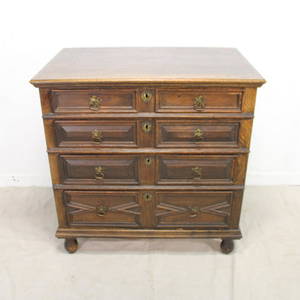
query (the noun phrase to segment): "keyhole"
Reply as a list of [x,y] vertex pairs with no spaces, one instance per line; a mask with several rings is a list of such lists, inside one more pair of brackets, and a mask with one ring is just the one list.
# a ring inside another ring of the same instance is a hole
[[149,125],[147,123],[145,126],[146,131],[147,130],[149,129]]
[[146,201],[150,201],[152,199],[152,195],[147,193],[145,194],[144,195],[144,200]]
[[148,165],[148,167],[151,163],[151,158],[146,158],[145,161],[146,165]]

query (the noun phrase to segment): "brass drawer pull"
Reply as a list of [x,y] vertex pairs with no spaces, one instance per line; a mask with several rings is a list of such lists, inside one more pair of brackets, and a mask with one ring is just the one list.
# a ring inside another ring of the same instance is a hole
[[145,157],[145,164],[148,166],[150,166],[152,162],[152,158],[151,157],[147,157],[146,159]]
[[152,195],[150,193],[146,193],[143,195],[143,199],[146,201],[151,201],[152,199]]
[[198,167],[193,167],[192,170],[196,175],[195,178],[201,178],[202,174],[202,168]]
[[143,130],[145,133],[149,133],[150,132],[152,128],[152,124],[149,122],[144,122],[142,126]]
[[190,211],[190,216],[188,217],[192,218],[197,217],[197,216],[200,212],[200,208],[198,207],[189,207]]
[[96,212],[98,216],[104,216],[106,213],[107,215],[107,213],[109,209],[107,206],[102,205],[96,208]]
[[92,138],[94,142],[101,142],[103,138],[102,133],[102,132],[96,129],[92,131]]
[[143,102],[146,104],[150,102],[152,98],[152,96],[151,92],[147,91],[144,91],[141,96]]
[[102,101],[102,99],[100,97],[96,96],[91,96],[89,100],[89,108],[92,110],[98,110]]
[[194,103],[194,108],[196,111],[200,110],[204,108],[204,97],[202,96],[197,96],[196,98],[195,96]]
[[202,138],[203,134],[203,133],[200,128],[196,128],[198,129],[195,129],[194,133],[194,137],[199,140],[200,139]]
[[98,179],[103,179],[104,177],[104,168],[102,166],[99,166],[95,167],[95,178]]

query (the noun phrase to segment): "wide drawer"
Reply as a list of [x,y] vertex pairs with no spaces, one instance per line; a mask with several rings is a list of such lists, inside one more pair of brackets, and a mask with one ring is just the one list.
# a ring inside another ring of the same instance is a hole
[[239,147],[239,136],[240,122],[236,122],[223,120],[181,120],[157,120],[156,125],[157,130],[156,133],[157,147],[186,147],[190,148],[215,147]]
[[157,95],[156,111],[161,112],[187,112],[191,113],[200,112],[242,112],[242,90],[218,89],[202,89],[160,89],[157,91]]
[[67,226],[78,227],[88,227],[92,226],[99,227],[129,227],[156,228],[178,228],[182,229],[223,227],[226,228],[236,228],[239,219],[242,195],[242,191],[239,190],[235,191],[230,190],[220,191],[216,190],[194,191],[141,191],[139,192],[122,190],[124,191],[64,191],[62,199],[66,218],[65,222]]
[[138,193],[134,192],[111,192],[87,191],[83,192],[79,191],[66,191],[64,194],[64,205],[66,210],[67,222],[69,226],[88,226],[131,227],[140,227],[141,221],[140,223],[141,207],[139,201]]
[[127,155],[61,155],[59,158],[60,173],[61,181],[65,184],[89,184],[93,185],[112,184],[139,184],[138,167],[138,162],[139,160],[137,156]]
[[60,147],[137,147],[137,121],[119,121],[56,121],[54,124],[56,140],[56,145]]
[[231,219],[233,214],[232,210],[234,205],[240,205],[241,199],[236,192],[230,191],[200,191],[196,192],[157,192],[155,202],[155,223],[157,227],[179,227],[183,228],[196,227],[227,227],[235,220]]
[[52,111],[59,113],[88,113],[111,112],[136,112],[136,89],[91,89],[89,90],[56,90],[52,91],[51,99],[52,101]]
[[241,176],[244,172],[244,164],[246,157],[242,155],[162,155],[157,157],[157,170],[156,172],[157,176],[156,180],[158,184],[195,185],[203,185],[234,184],[241,184]]

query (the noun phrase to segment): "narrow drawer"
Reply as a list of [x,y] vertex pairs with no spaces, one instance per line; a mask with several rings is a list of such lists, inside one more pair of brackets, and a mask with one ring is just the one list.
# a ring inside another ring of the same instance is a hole
[[129,155],[60,155],[60,164],[61,181],[65,184],[83,184],[92,185],[115,184],[121,185],[124,184],[139,184],[138,167],[138,157]]
[[54,124],[55,129],[56,143],[58,147],[137,147],[137,125],[136,121],[56,121]]
[[238,183],[239,179],[237,175],[242,173],[243,165],[241,161],[244,155],[162,155],[157,157],[157,172],[156,170],[157,178],[157,184],[194,185],[209,185],[232,184]]
[[136,89],[94,89],[92,90],[56,90],[52,91],[52,108],[54,112],[60,113],[89,113],[112,112],[136,112]]
[[76,191],[66,191],[64,194],[64,205],[66,210],[67,222],[69,226],[93,226],[126,227],[140,227],[141,221],[140,223],[141,208],[139,202],[138,192],[120,192]]
[[156,107],[156,111],[161,112],[186,112],[190,113],[203,112],[241,112],[242,108],[242,94],[241,90],[217,90],[201,89],[182,89],[178,90],[166,89],[159,89],[158,92],[158,98]]
[[240,123],[238,122],[208,120],[203,121],[195,120],[184,120],[180,121],[168,120],[158,120],[156,124],[157,131],[156,134],[157,147],[186,147],[191,148],[214,147],[238,147],[239,143],[239,133]]
[[191,228],[204,227],[229,227],[232,222],[232,214],[233,202],[239,202],[234,204],[240,206],[241,198],[232,191],[199,191],[197,192],[156,192],[155,214],[156,222],[155,220],[156,227],[162,228],[169,227]]

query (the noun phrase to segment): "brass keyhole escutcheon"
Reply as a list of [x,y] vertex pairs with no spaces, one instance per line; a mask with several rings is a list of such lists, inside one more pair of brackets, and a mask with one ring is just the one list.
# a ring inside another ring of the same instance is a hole
[[143,197],[145,201],[150,201],[152,199],[152,195],[149,193],[145,193]]
[[102,132],[96,129],[92,131],[92,138],[94,142],[101,142],[103,138],[102,133]]
[[203,137],[203,133],[200,128],[196,128],[198,129],[195,129],[194,133],[194,137],[198,140],[199,140]]
[[104,168],[102,166],[98,166],[96,167],[95,168],[95,179],[103,179],[104,177]]
[[152,124],[149,122],[144,122],[142,126],[144,132],[149,133],[150,132],[152,128]]
[[107,206],[101,205],[100,206],[96,208],[96,212],[98,216],[104,216],[108,211],[109,210]]
[[152,162],[152,158],[148,157],[146,158],[145,159],[145,164],[148,166],[150,166]]
[[196,111],[200,110],[204,108],[204,97],[202,96],[199,96],[195,97],[194,101],[194,105],[193,105],[195,110],[198,110]]
[[152,96],[151,92],[147,91],[144,91],[141,96],[143,102],[147,104],[148,103],[151,101],[152,97]]
[[102,99],[100,97],[96,96],[91,96],[89,100],[89,108],[92,110],[98,110],[100,107],[100,103],[101,105]]
[[197,178],[201,178],[202,174],[202,168],[198,167],[193,167],[192,170],[195,175],[194,177]]

